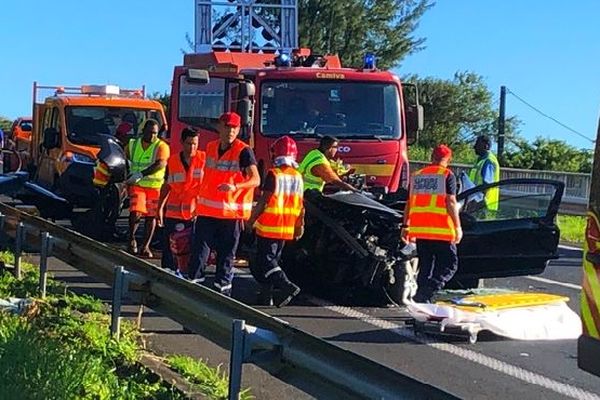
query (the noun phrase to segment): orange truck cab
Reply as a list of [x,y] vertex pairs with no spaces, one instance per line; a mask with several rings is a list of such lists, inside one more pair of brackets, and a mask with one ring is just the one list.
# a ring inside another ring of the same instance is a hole
[[[166,120],[162,105],[158,102],[144,98],[144,89],[134,90],[125,90],[113,85],[86,85],[78,87],[41,86],[34,82],[33,131],[29,151],[30,155],[28,167],[33,182],[65,199],[75,207],[94,207],[98,205],[99,193],[103,188],[99,188],[93,184],[94,170],[98,161],[109,165],[114,173],[112,184],[122,184],[126,176],[126,162],[123,147],[130,138],[137,136],[145,120],[153,118],[162,126]],[[37,100],[41,90],[54,92],[39,102]]]
[[[251,24],[234,24],[239,15],[255,15],[260,12],[261,2],[236,2],[238,12],[224,15],[219,26],[209,26],[210,19],[201,17],[228,11],[219,9],[221,3],[206,1],[198,4],[196,12],[196,54],[185,54],[183,65],[175,67],[170,101],[170,145],[173,153],[181,150],[179,135],[184,127],[192,126],[200,130],[200,147],[205,148],[207,142],[216,138],[216,125],[219,115],[226,111],[237,111],[242,117],[243,124],[240,137],[252,146],[256,154],[260,171],[265,171],[270,165],[269,149],[272,143],[283,135],[290,135],[298,143],[299,161],[309,151],[318,146],[319,139],[327,134],[339,138],[338,157],[358,174],[363,175],[368,186],[379,186],[391,191],[407,187],[409,176],[407,145],[414,140],[423,122],[422,108],[418,103],[418,93],[414,85],[405,85],[393,73],[376,69],[376,55],[366,54],[363,65],[358,68],[344,68],[338,56],[312,54],[310,49],[298,49],[296,34],[296,6],[283,0],[281,5],[270,2],[268,8],[280,7],[281,17],[276,26],[260,26],[269,22],[262,18],[254,18]],[[243,42],[244,38],[257,37],[261,33],[268,32],[272,42]],[[231,33],[239,27],[246,29],[260,28],[253,33],[244,31],[237,36]],[[242,43],[238,40],[227,42],[230,37],[242,38]]]
[[32,130],[32,117],[19,117],[14,121],[11,132],[11,137],[15,144],[15,148],[17,151],[28,150],[30,146]]

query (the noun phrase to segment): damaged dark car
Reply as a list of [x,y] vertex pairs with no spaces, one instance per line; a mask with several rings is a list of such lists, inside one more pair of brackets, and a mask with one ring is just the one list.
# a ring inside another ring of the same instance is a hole
[[[283,264],[290,277],[308,291],[343,304],[385,304],[407,302],[416,291],[417,255],[413,246],[408,246],[399,239],[407,193],[380,194],[340,193],[325,195],[315,191],[305,193],[306,220],[305,235],[298,241],[285,246]],[[538,274],[542,273],[550,260],[558,258],[559,229],[555,222],[565,185],[559,181],[535,179],[511,179],[488,185],[481,185],[458,194],[464,237],[458,247],[459,257],[459,269],[448,287],[459,288],[477,287],[479,280],[483,279]],[[492,207],[483,202],[485,191],[497,186],[501,194],[498,203]]]

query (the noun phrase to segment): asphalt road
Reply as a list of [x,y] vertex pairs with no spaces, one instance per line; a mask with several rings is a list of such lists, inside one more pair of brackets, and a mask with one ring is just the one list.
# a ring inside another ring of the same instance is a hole
[[[441,388],[462,398],[475,399],[556,399],[567,398],[600,399],[600,379],[577,368],[576,340],[546,341],[517,341],[482,335],[476,344],[470,344],[464,339],[444,339],[426,336],[415,336],[413,330],[405,324],[408,314],[404,308],[355,308],[338,306],[310,296],[305,296],[295,304],[282,309],[257,307],[289,322],[297,327],[394,369]],[[582,253],[579,249],[561,248],[561,259],[552,262],[543,275],[538,276],[485,280],[485,287],[493,287],[546,292],[568,296],[570,308],[578,312]],[[147,340],[151,349],[163,354],[182,353],[207,358],[223,363],[227,363],[227,353],[195,335],[184,335],[180,326],[154,313],[146,313],[144,328],[150,335]],[[286,393],[285,398],[332,398],[303,388],[304,393],[278,380],[273,380],[257,368],[247,366],[246,383],[258,388],[257,399],[282,398],[280,393]],[[234,298],[253,304],[256,285],[246,269],[240,269],[234,283]],[[90,287],[90,291],[108,299],[107,288],[96,287],[92,279],[73,279],[60,274],[60,264],[58,276],[81,288]]]
[[[572,398],[600,399],[600,379],[577,368],[576,340],[544,341],[524,341],[506,340],[496,337],[483,337],[475,344],[470,344],[463,340],[444,340],[428,337],[415,337],[412,330],[404,325],[408,313],[403,309],[384,309],[339,307],[316,299],[310,299],[320,306],[290,307],[270,312],[305,330],[416,378],[442,388],[462,398],[477,399],[549,399]],[[487,280],[484,286],[554,293],[570,297],[569,306],[578,312],[582,251],[562,248],[560,260],[553,261],[544,274],[538,276]]]
[[[526,342],[504,339],[482,334],[477,344],[470,344],[464,339],[442,339],[426,336],[415,337],[411,327],[404,325],[409,316],[404,308],[354,308],[337,306],[317,298],[305,296],[294,305],[281,309],[265,307],[257,307],[287,321],[303,330],[423,381],[435,385],[464,399],[560,399],[567,398],[600,399],[600,379],[578,369],[576,362],[576,340]],[[489,280],[485,281],[485,286],[554,293],[568,296],[570,308],[577,311],[579,302],[579,286],[581,278],[581,250],[561,249],[561,259],[551,263],[544,274],[539,276]],[[227,354],[212,348],[195,335],[184,335],[178,325],[153,313],[147,314],[143,324],[150,348],[161,353],[186,353],[227,363]],[[257,368],[247,366],[246,381],[249,386],[260,387],[259,399],[278,398],[273,391],[289,393],[285,398],[331,398],[318,393],[304,394],[278,380],[273,381]],[[234,296],[252,305],[257,286],[247,271],[241,267],[234,283]]]

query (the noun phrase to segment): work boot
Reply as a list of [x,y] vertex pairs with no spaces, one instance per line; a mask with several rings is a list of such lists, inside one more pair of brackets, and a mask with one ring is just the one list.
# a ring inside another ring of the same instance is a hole
[[273,287],[269,286],[264,285],[266,286],[262,286],[257,295],[257,305],[266,306],[272,307],[274,305],[273,302],[273,293],[272,288]]
[[138,251],[137,243],[135,239],[130,239],[128,246],[128,251],[130,254],[137,255]]
[[301,289],[296,285],[290,282],[288,282],[280,291],[280,297],[276,303],[276,305],[278,308],[286,306],[290,301],[300,293]]

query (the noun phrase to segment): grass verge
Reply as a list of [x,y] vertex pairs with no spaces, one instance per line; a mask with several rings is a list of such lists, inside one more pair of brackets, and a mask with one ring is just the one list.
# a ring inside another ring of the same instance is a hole
[[[192,358],[188,356],[179,355],[167,356],[167,362],[172,369],[180,374],[197,387],[199,391],[206,394],[215,399],[227,399],[228,389],[228,381],[225,372],[222,372],[219,366],[215,369],[209,367],[201,361]],[[255,398],[250,393],[250,389],[245,389],[240,392],[240,400],[250,400]]]
[[[26,310],[18,315],[0,310],[0,399],[99,399],[185,399],[185,395],[138,363],[140,353],[139,336],[133,324],[123,321],[121,329],[121,339],[117,341],[111,338],[109,330],[110,317],[104,304],[94,297],[74,294],[67,291],[65,286],[51,279],[48,280],[48,298],[37,300],[39,275],[35,266],[23,262],[23,278],[18,280],[6,271],[0,271],[0,299],[15,297],[32,299]],[[227,379],[222,372],[190,358],[189,362],[183,364],[196,366],[191,373],[184,375],[197,391],[206,394],[209,399],[227,399]],[[10,264],[14,262],[13,254],[0,251],[0,261]],[[252,398],[246,389],[242,399]],[[189,370],[183,367],[181,371]]]
[[560,237],[561,241],[567,242],[579,245],[583,244],[587,219],[583,216],[559,215],[557,217],[557,223],[560,229]]

